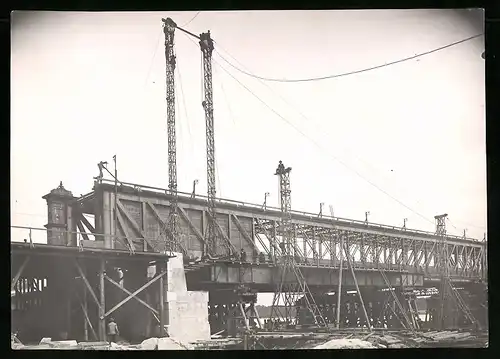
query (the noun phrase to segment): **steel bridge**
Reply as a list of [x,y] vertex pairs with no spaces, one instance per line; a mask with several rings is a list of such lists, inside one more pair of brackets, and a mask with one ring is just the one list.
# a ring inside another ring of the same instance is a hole
[[[139,313],[138,308],[131,309],[130,305],[141,303],[162,327],[164,300],[155,293],[165,284],[142,297],[135,296],[158,278],[146,279],[146,268],[170,257],[166,246],[169,236],[167,230],[173,196],[169,190],[127,183],[118,184],[98,177],[92,192],[76,198],[61,185],[45,196],[48,207],[48,223],[42,231],[47,234],[47,244],[11,243],[13,282],[18,307],[36,316],[54,312],[55,307],[71,298],[71,290],[62,296],[62,287],[82,286],[69,279],[78,275],[73,266],[89,271],[89,279],[84,281],[95,303],[93,310],[82,309],[94,337],[104,338],[105,309],[116,302],[111,311],[121,308],[117,315],[129,316],[128,311]],[[447,251],[438,250],[443,238],[433,233],[309,213],[292,211],[291,220],[294,232],[293,255],[312,293],[321,304],[319,308],[330,324],[337,321],[333,315],[337,310],[330,293],[337,290],[341,279],[342,293],[338,319],[342,327],[361,327],[368,317],[373,326],[385,324],[388,328],[403,328],[399,317],[404,310],[411,318],[414,306],[405,295],[406,290],[425,292],[430,288],[439,288],[441,272],[439,254],[448,252],[450,279],[459,287],[463,288],[476,318],[485,324],[483,303],[484,284],[487,280],[487,242],[446,235]],[[278,235],[282,212],[277,208],[217,198],[217,230],[222,246],[228,255],[225,259],[195,261],[207,253],[206,235],[208,220],[208,204],[205,196],[177,192],[178,229],[180,248],[187,260],[184,267],[188,289],[209,291],[209,321],[213,333],[227,326],[240,301],[233,290],[242,285],[256,292],[273,292],[280,277],[282,255],[280,243],[283,239]],[[60,315],[50,330],[77,331],[71,321],[71,314]],[[140,324],[141,330],[137,333],[132,330],[137,320],[124,320],[132,336],[148,335],[152,329],[150,322]],[[106,277],[106,270],[114,274],[114,265],[127,270],[123,289],[113,278]],[[429,314],[428,325],[437,327],[438,304],[429,299],[427,310]],[[51,290],[33,292],[30,283],[48,277]],[[39,295],[29,303],[43,306],[44,310],[32,311],[24,307],[25,297],[34,293]],[[360,311],[359,298],[349,293],[357,287],[365,300],[367,316]],[[450,316],[449,326],[461,325],[463,315]],[[117,292],[105,287],[104,279],[121,288]],[[22,271],[28,258],[32,258],[30,272]],[[398,299],[388,297],[386,290],[397,290]],[[396,309],[399,300],[408,303],[407,309]],[[48,267],[63,268],[68,270],[45,273]],[[30,243],[32,229],[25,227],[16,228],[29,233]],[[19,291],[19,281],[30,289]],[[339,277],[340,263],[347,274]],[[344,254],[339,251],[341,240],[346,248]],[[45,302],[40,293],[53,296]],[[120,295],[120,290],[130,296],[124,299]],[[87,338],[90,334],[86,328],[82,335]],[[386,314],[388,305],[394,314]],[[124,306],[124,301],[136,298]],[[69,302],[78,305],[72,298]]]
[[[340,262],[340,238],[345,242],[358,278],[359,286],[386,286],[379,272],[383,269],[392,285],[423,286],[432,285],[440,276],[439,244],[440,238],[435,233],[407,229],[310,213],[293,211],[291,217],[296,236],[294,255],[309,285],[313,287],[329,287],[338,284],[337,273]],[[70,203],[72,214],[66,225],[67,230],[75,231],[66,239],[75,245],[79,242],[82,247],[98,247],[110,249],[128,249],[132,251],[165,251],[165,234],[163,230],[168,219],[172,197],[170,190],[122,182],[116,187],[112,181],[97,180],[92,192],[78,198],[72,197]],[[280,255],[280,238],[277,234],[281,216],[281,211],[277,208],[217,198],[217,222],[218,232],[229,254],[244,254],[245,260],[223,260],[185,267],[189,288],[206,290],[220,288],[242,283],[252,285],[260,291],[272,291],[279,269],[275,264]],[[180,246],[186,257],[201,258],[206,251],[205,234],[207,226],[207,201],[205,196],[178,192],[179,234]],[[448,249],[451,280],[459,283],[485,281],[487,276],[487,249],[486,242],[456,236],[446,235]],[[343,285],[352,285],[352,279],[345,275]],[[94,224],[89,223],[84,214],[94,216]]]

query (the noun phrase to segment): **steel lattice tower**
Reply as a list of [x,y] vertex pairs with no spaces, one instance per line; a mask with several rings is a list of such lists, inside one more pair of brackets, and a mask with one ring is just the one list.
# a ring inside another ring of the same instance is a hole
[[[317,306],[311,294],[304,278],[298,266],[296,265],[294,253],[295,245],[295,235],[291,218],[291,212],[290,167],[286,168],[280,161],[275,174],[279,178],[282,219],[281,217],[281,249],[282,261],[279,267],[281,271],[279,281],[274,294],[271,312],[271,318],[274,322],[277,320],[284,320],[291,323],[293,319],[292,310],[295,306],[298,299],[303,297],[307,307],[314,319],[316,325],[325,326],[326,328],[326,323]],[[284,306],[284,314],[279,307],[280,305]]]
[[446,310],[448,300],[447,295],[449,283],[449,276],[448,253],[448,247],[446,241],[446,223],[447,213],[442,215],[435,216],[436,224],[436,234],[440,237],[438,254],[439,252],[439,268],[441,273],[440,300],[440,306],[438,316],[438,321],[440,328],[444,328],[445,324]]
[[172,195],[170,213],[168,220],[168,230],[166,246],[166,251],[179,251],[178,234],[177,194],[177,176],[176,153],[176,137],[175,114],[175,84],[174,73],[176,65],[176,57],[174,53],[174,32],[177,25],[172,19],[168,18],[164,21],[165,48],[166,68],[166,91],[167,113],[168,150],[169,191]]
[[216,255],[221,254],[217,241],[216,221],[215,200],[216,196],[215,155],[214,130],[213,100],[212,77],[212,53],[214,49],[213,41],[210,36],[210,30],[209,32],[200,34],[200,39],[199,43],[203,56],[204,101],[202,103],[205,112],[206,130],[207,173],[207,188],[209,221],[206,235],[207,251],[209,255]]

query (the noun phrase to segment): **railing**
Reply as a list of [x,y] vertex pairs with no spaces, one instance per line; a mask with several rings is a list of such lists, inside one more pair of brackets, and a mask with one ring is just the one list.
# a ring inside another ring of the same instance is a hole
[[[17,234],[17,236],[21,238],[24,237],[23,239],[17,240],[12,240],[16,235],[11,236],[11,242],[16,243],[23,243],[25,238],[26,243],[41,244],[46,244],[47,240],[47,232],[52,229],[32,227],[23,226],[11,225],[11,229],[18,233],[10,233],[13,234]],[[125,237],[109,234],[95,233],[83,232],[79,231],[61,230],[57,230],[58,233],[69,234],[75,234],[77,237],[77,244],[79,245],[84,236],[92,237],[96,239],[98,238],[101,240],[107,238],[114,240],[118,239],[125,240]],[[133,241],[143,241],[145,237],[133,237],[129,236],[127,237]],[[158,236],[145,238],[148,240],[157,240]]]
[[[359,260],[355,260],[352,265],[358,270],[377,270],[382,267],[387,271],[391,271],[404,272],[408,271],[412,273],[421,273],[430,278],[436,277],[436,279],[440,277],[439,272],[435,267],[431,266],[424,269],[420,267],[416,268],[413,264],[403,266],[399,263],[368,262],[364,263]],[[11,231],[15,232],[11,237],[11,243],[23,243],[25,238],[27,244],[33,243],[34,246],[41,244],[46,244],[47,240],[47,233],[50,229],[24,226],[11,225]],[[95,239],[105,237],[112,240],[120,239],[125,240],[119,236],[100,234],[95,234],[78,231],[60,230],[56,231],[65,234],[73,234],[77,236],[77,246],[80,246],[84,234]],[[314,268],[319,267],[324,268],[339,269],[339,263],[332,263],[331,259],[325,258],[314,262],[310,261],[313,258],[306,258],[309,260],[309,265],[304,262],[297,262],[300,267],[309,267]],[[456,279],[476,277],[481,277],[481,272],[479,269],[462,274],[460,268],[456,272],[451,273],[451,277]],[[145,240],[141,237],[129,238],[135,240]],[[147,240],[154,240],[159,239],[156,237],[148,237]],[[15,237],[20,237],[17,241]],[[344,268],[347,268],[344,262]]]
[[[317,213],[313,213],[304,211],[293,211],[289,212],[293,215],[309,216],[310,219],[317,218],[354,225],[359,225],[366,226],[370,228],[374,228],[394,230],[410,234],[417,234],[431,236],[436,236],[436,234],[432,232],[414,229],[405,228],[363,221],[325,215],[319,217]],[[257,209],[263,212],[274,211],[281,212],[280,208],[266,205],[266,209],[264,209],[262,205],[222,198],[216,198],[216,202],[219,203],[240,206]],[[151,186],[134,184],[125,182],[119,182],[120,185],[133,187],[135,190],[139,191],[146,190],[152,192],[156,192],[163,195],[170,195],[173,193],[168,189],[160,188]],[[446,238],[455,239],[478,242],[483,242],[485,239],[479,240],[474,238],[451,235],[446,235]],[[179,198],[192,199],[191,193],[177,191]],[[206,195],[196,194],[194,198],[207,200],[209,198]],[[100,181],[107,184],[114,185],[114,181],[103,179]]]

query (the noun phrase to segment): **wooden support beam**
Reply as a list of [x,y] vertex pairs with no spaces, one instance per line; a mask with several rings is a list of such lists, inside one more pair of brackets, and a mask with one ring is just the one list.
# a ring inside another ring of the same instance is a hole
[[344,241],[343,243],[344,234],[340,232],[340,244],[339,253],[340,259],[339,257],[340,263],[338,280],[337,299],[337,303],[336,324],[336,328],[339,329],[340,327],[340,320],[341,298],[342,285],[343,259],[343,247]]
[[78,293],[76,290],[75,293],[76,295],[83,312],[85,318],[84,325],[84,336],[86,341],[88,341],[88,326],[89,326],[91,330],[95,340],[99,340],[99,338],[90,320],[88,313],[87,303],[86,296],[86,290],[85,286],[83,288],[84,292],[83,293],[84,297],[83,302]]
[[361,292],[360,291],[355,273],[350,259],[348,255],[347,254],[347,248],[345,248],[347,260],[348,265],[352,275],[354,282],[363,311],[367,324],[368,328],[371,333],[372,329],[366,310],[366,307],[365,307]]
[[30,259],[30,258],[31,257],[27,256],[21,265],[13,279],[11,283],[11,291],[15,288],[18,282],[21,275],[24,270]]
[[78,261],[75,260],[75,265],[86,286],[99,309],[101,305],[96,295],[86,277],[81,267],[78,262]]
[[243,306],[241,302],[239,302],[238,305],[240,311],[243,317],[243,318],[247,331],[251,330],[250,329],[247,316],[244,309],[243,310]]
[[[141,229],[145,234],[146,232],[146,220],[147,222],[146,209],[147,205],[145,202],[141,202],[141,216],[142,222]],[[147,252],[147,242],[145,241],[143,241],[143,251]]]
[[[109,282],[130,296],[131,294],[132,296],[132,292],[123,287],[112,279],[106,275],[103,277]],[[132,297],[135,299],[151,311],[157,315],[159,315],[159,312],[148,304],[148,303],[136,296]]]
[[100,258],[100,262],[99,279],[100,283],[99,288],[100,286],[100,295],[99,318],[99,332],[100,340],[106,341],[106,327],[104,311],[105,311],[105,284],[104,280],[105,270],[105,262],[104,258]]
[[89,323],[94,335],[94,339],[98,341],[98,339],[88,317],[88,311],[87,313],[88,308],[87,297],[87,290],[85,284],[82,279],[83,297],[83,303],[78,294],[77,290],[76,292],[75,292],[78,298],[84,314],[86,320],[84,322],[84,337],[87,342],[89,340],[88,333],[88,329]]
[[159,317],[160,327],[160,331],[159,335],[160,337],[164,337],[165,333],[165,321],[164,323],[165,318],[164,297],[164,278],[165,270],[162,265],[161,275],[162,274],[159,281],[159,292],[160,308]]
[[251,246],[254,250],[254,251],[258,251],[258,249],[255,243],[252,239],[248,233],[243,227],[238,217],[237,218],[234,214],[230,214],[230,216],[229,216],[236,225],[239,231],[243,236],[245,239]]
[[157,251],[156,247],[153,245],[151,241],[147,238],[146,237],[145,233],[140,229],[138,225],[128,212],[124,207],[119,199],[118,201],[117,199],[116,203],[119,210],[126,218],[131,225],[134,230],[141,238],[142,239],[146,241],[151,248],[155,251]]
[[107,317],[139,293],[141,292],[152,284],[157,281],[165,275],[165,272],[163,272],[158,275],[131,294],[113,307],[104,314],[103,317]]

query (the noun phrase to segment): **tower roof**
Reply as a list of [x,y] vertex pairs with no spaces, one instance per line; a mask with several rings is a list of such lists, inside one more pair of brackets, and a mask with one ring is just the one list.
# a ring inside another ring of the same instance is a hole
[[73,198],[72,192],[64,188],[62,181],[61,180],[59,186],[54,189],[50,191],[50,193],[42,197],[44,199],[46,199],[50,197],[60,197]]

